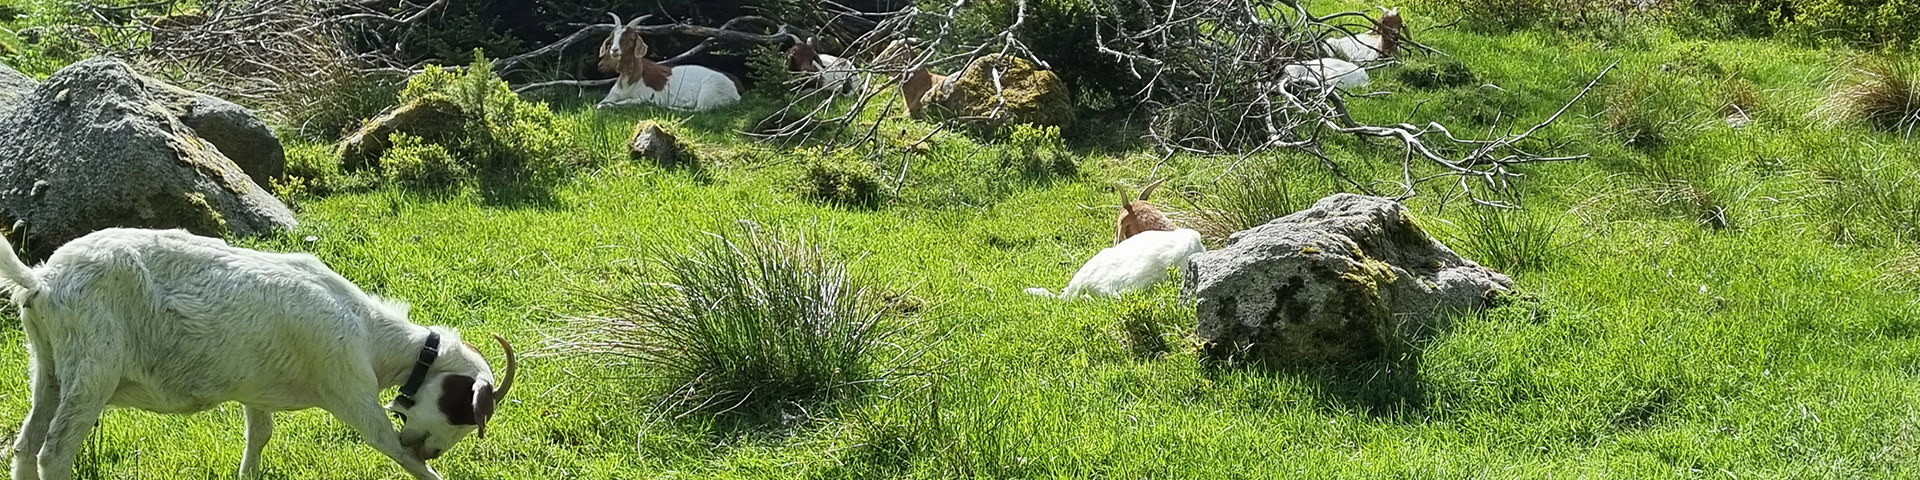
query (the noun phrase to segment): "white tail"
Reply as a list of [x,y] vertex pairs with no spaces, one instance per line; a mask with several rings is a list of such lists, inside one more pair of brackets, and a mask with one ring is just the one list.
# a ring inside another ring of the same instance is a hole
[[3,238],[0,238],[0,277],[13,285],[16,293],[36,291],[40,287],[38,279],[32,269],[21,261],[15,252],[12,245]]

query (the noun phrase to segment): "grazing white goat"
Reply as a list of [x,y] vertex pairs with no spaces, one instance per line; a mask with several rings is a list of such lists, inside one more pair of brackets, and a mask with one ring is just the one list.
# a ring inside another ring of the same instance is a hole
[[849,59],[819,53],[811,38],[804,41],[798,41],[788,49],[788,70],[806,75],[805,87],[813,89],[825,90],[831,93],[862,93],[866,87],[865,79],[860,75],[858,67]]
[[1358,35],[1330,38],[1322,42],[1327,52],[1341,59],[1359,63],[1368,63],[1391,58],[1397,54],[1399,40],[1403,29],[1403,22],[1397,7],[1392,9],[1381,8],[1383,14],[1372,32]]
[[[1142,290],[1166,279],[1166,269],[1177,265],[1185,276],[1188,268],[1187,259],[1193,254],[1205,251],[1200,235],[1192,229],[1179,229],[1171,231],[1154,230],[1141,232],[1112,247],[1103,249],[1078,270],[1068,285],[1057,297],[1065,300],[1088,296],[1117,297],[1126,293]],[[1044,288],[1026,288],[1027,293],[1039,296],[1056,297]]]
[[1338,59],[1324,58],[1286,64],[1283,68],[1283,79],[1289,83],[1300,82],[1317,87],[1329,87],[1341,89],[1353,89],[1365,86],[1371,81],[1365,69],[1354,63]]
[[606,97],[597,105],[602,108],[621,105],[651,104],[682,111],[703,111],[734,104],[741,99],[742,85],[732,76],[704,66],[690,65],[666,66],[645,58],[648,48],[639,31],[632,30],[645,16],[623,24],[617,15],[609,13],[614,19],[614,31],[601,45],[599,67],[603,72],[619,74]]
[[[272,432],[272,412],[318,407],[329,412],[418,479],[441,479],[427,464],[475,430],[485,437],[485,426],[513,383],[516,360],[510,345],[497,335],[507,360],[505,379],[498,383],[484,357],[450,328],[419,326],[407,320],[407,305],[368,295],[310,255],[258,252],[176,230],[106,229],[61,245],[40,267],[30,268],[0,239],[0,275],[20,313],[30,352],[31,406],[13,447],[13,480],[71,479],[76,454],[106,405],[130,407],[161,413],[193,413],[233,401],[245,405],[245,446],[239,469],[241,479],[260,476],[260,455]],[[382,389],[397,385],[402,388],[386,409],[403,417],[397,433],[378,400]]]

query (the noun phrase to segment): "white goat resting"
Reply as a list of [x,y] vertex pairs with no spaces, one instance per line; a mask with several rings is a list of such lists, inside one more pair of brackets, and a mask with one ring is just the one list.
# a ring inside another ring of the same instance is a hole
[[646,17],[637,18],[623,25],[618,16],[612,14],[615,30],[601,45],[599,67],[604,72],[617,73],[618,77],[608,94],[597,106],[604,108],[618,105],[651,104],[682,111],[703,111],[737,103],[741,98],[741,85],[734,77],[710,68],[694,65],[665,66],[645,58],[648,48],[639,31],[629,30]]
[[867,83],[857,66],[849,59],[820,53],[812,38],[796,42],[788,51],[788,71],[802,74],[808,88],[827,91],[831,93],[849,93],[858,94],[864,92]]
[[1353,89],[1365,86],[1371,81],[1365,69],[1354,63],[1337,59],[1324,58],[1286,64],[1283,68],[1283,78],[1289,82],[1304,82],[1315,87],[1324,86],[1342,89]]
[[[496,335],[508,358],[506,376],[495,391],[494,375],[483,357],[449,328],[420,326],[407,321],[407,306],[366,294],[311,255],[268,253],[228,246],[223,241],[174,230],[105,229],[60,246],[39,268],[29,268],[0,239],[0,274],[20,311],[30,350],[32,404],[13,448],[12,479],[70,479],[76,452],[106,406],[125,406],[163,413],[192,413],[232,401],[245,405],[246,443],[238,474],[245,479],[260,475],[259,456],[272,431],[271,412],[320,407],[359,432],[375,449],[402,465],[415,479],[440,479],[426,463],[475,430],[481,431],[514,379],[515,363],[511,347]],[[405,418],[397,433],[378,400],[383,388],[404,383],[399,397],[386,407]]]
[[[1061,291],[1057,298],[1072,299],[1087,296],[1116,297],[1126,293],[1142,290],[1166,279],[1166,269],[1177,265],[1185,276],[1187,272],[1187,260],[1192,254],[1205,251],[1200,235],[1192,229],[1178,229],[1171,231],[1147,231],[1138,233],[1114,246],[1102,250],[1078,270],[1066,288]],[[1055,296],[1044,288],[1025,289],[1028,294],[1050,297]]]

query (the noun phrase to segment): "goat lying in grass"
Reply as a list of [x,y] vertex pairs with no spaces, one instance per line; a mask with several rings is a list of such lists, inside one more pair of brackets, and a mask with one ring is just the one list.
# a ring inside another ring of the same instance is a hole
[[[1166,270],[1170,267],[1179,266],[1183,276],[1187,274],[1189,256],[1205,250],[1198,232],[1187,228],[1170,231],[1144,231],[1098,253],[1077,271],[1067,287],[1061,291],[1057,298],[1072,299],[1090,296],[1117,297],[1126,293],[1142,290],[1166,279]],[[1047,297],[1057,297],[1045,289],[1036,287],[1024,290],[1029,294]]]
[[849,59],[819,53],[811,38],[803,41],[798,41],[788,49],[788,71],[806,75],[805,86],[810,89],[825,90],[831,93],[862,93],[866,87],[864,79],[860,76],[858,67]]
[[[923,100],[927,93],[947,82],[947,76],[935,74],[925,66],[920,66],[911,70],[901,72],[899,79],[901,86],[901,94],[909,116],[917,118],[923,106]],[[893,40],[876,57],[875,65],[883,68],[904,69],[916,60],[917,52],[913,46],[919,39],[913,38]]]
[[1167,217],[1152,206],[1148,200],[1154,189],[1165,180],[1161,179],[1150,183],[1143,189],[1137,199],[1129,200],[1124,187],[1118,187],[1122,209],[1117,220],[1116,245],[1137,234],[1148,231],[1172,231],[1176,228]]
[[1283,79],[1290,83],[1300,82],[1313,87],[1325,87],[1343,89],[1353,89],[1366,86],[1371,81],[1365,69],[1354,63],[1332,58],[1324,58],[1286,64],[1283,68]]
[[[271,412],[320,407],[356,430],[374,448],[398,463],[418,480],[442,478],[426,464],[475,431],[485,437],[485,426],[512,385],[516,366],[512,347],[497,335],[507,362],[505,379],[498,383],[484,357],[450,328],[420,326],[407,321],[407,306],[366,294],[311,255],[270,253],[232,247],[217,239],[195,236],[180,230],[107,229],[61,245],[41,267],[30,268],[0,239],[0,274],[19,309],[30,353],[32,404],[13,448],[12,479],[70,479],[76,454],[106,405],[124,406],[162,413],[194,413],[231,401],[244,404],[246,433],[239,477],[259,477],[260,455],[272,432]],[[397,433],[378,400],[382,389],[400,384],[399,395],[384,408],[402,416],[403,425]]]
[[604,72],[618,74],[618,78],[606,97],[597,105],[601,108],[620,105],[651,104],[682,111],[703,111],[734,104],[741,99],[742,85],[732,76],[707,67],[692,65],[667,66],[645,59],[648,47],[638,31],[632,30],[644,17],[622,24],[618,16],[610,13],[615,28],[600,48],[599,68]]

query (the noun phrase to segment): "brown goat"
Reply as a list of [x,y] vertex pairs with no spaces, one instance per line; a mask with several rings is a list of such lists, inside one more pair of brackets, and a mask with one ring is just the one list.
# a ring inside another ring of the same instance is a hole
[[1129,199],[1124,186],[1116,187],[1120,194],[1122,212],[1118,215],[1115,245],[1139,233],[1147,231],[1173,231],[1177,229],[1168,218],[1152,206],[1148,201],[1153,190],[1165,180],[1161,178],[1145,186],[1137,199]]

